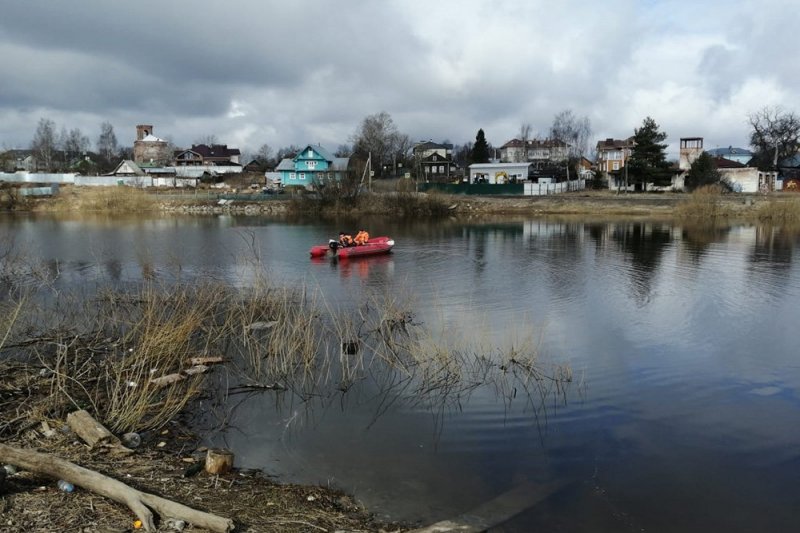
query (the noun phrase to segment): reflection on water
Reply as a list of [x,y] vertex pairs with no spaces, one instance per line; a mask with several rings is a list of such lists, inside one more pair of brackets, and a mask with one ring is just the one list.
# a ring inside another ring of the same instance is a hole
[[292,480],[335,485],[350,491],[377,511],[396,518],[437,520],[457,515],[523,482],[571,481],[571,487],[521,515],[503,531],[793,531],[798,529],[800,458],[800,367],[792,318],[800,313],[800,275],[796,251],[800,236],[785,229],[750,226],[710,228],[634,222],[590,223],[538,220],[486,223],[371,220],[370,233],[391,235],[398,242],[392,254],[355,261],[309,261],[307,248],[335,234],[343,222],[287,221],[241,217],[114,220],[4,219],[1,239],[25,254],[2,254],[0,276],[27,268],[58,289],[75,286],[131,283],[148,276],[158,280],[211,278],[245,288],[259,275],[319,291],[322,305],[355,310],[371,295],[400,296],[412,306],[416,320],[439,336],[487,346],[515,345],[516,339],[533,338],[544,364],[569,364],[576,378],[566,395],[542,392],[512,364],[505,379],[492,379],[477,362],[461,375],[482,385],[460,389],[457,394],[424,393],[403,369],[355,372],[345,391],[315,387],[237,395],[220,408],[232,413],[227,431],[209,437],[234,449],[241,466],[258,467]]

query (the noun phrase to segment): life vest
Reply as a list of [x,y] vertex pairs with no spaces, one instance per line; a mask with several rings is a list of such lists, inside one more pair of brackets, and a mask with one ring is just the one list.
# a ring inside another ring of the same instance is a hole
[[359,231],[354,240],[356,245],[361,245],[366,244],[369,239],[369,234],[365,231]]

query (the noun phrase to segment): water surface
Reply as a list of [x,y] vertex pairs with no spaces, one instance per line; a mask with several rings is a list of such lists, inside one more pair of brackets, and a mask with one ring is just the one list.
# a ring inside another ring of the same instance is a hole
[[271,391],[231,404],[227,430],[209,435],[210,442],[234,449],[239,466],[260,468],[285,480],[336,486],[350,492],[379,514],[395,519],[429,521],[455,516],[521,483],[563,481],[567,487],[503,527],[501,531],[796,531],[800,525],[796,512],[800,502],[800,363],[795,323],[800,313],[800,271],[797,264],[798,235],[776,229],[742,226],[709,231],[656,223],[589,223],[534,220],[494,223],[371,221],[371,233],[392,235],[398,243],[392,255],[348,262],[310,261],[306,250],[341,229],[334,224],[225,216],[198,218],[160,218],[144,220],[5,218],[0,226],[4,241],[40,260],[59,288],[154,279],[215,278],[245,288],[263,270],[282,283],[313,286],[330,305],[353,306],[370,294],[394,295],[413,305],[417,321],[459,338],[502,343],[528,337],[535,338],[544,364],[570,365],[576,378],[565,397],[542,399],[485,385],[451,402],[414,396],[391,376],[372,377],[345,394],[327,393],[310,399]]

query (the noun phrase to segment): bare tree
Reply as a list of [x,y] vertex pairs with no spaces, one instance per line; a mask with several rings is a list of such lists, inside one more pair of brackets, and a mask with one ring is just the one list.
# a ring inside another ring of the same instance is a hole
[[756,160],[760,169],[776,169],[779,162],[798,153],[798,142],[800,142],[800,118],[794,112],[786,111],[779,106],[766,106],[759,110],[749,115],[749,120],[752,130],[750,137],[750,144],[754,148]]
[[285,147],[280,148],[277,152],[276,157],[278,163],[285,158],[293,158],[297,155],[301,148],[297,146],[292,144],[292,145]]
[[528,144],[531,138],[532,126],[528,123],[523,123],[520,127],[519,137],[522,144],[522,151],[517,153],[515,159],[517,160],[514,162],[527,162],[529,158],[528,153]]
[[372,166],[377,174],[381,173],[384,165],[394,162],[401,151],[404,158],[411,145],[410,139],[405,135],[400,134],[390,115],[384,111],[364,118],[358,130],[351,138],[353,144],[354,154],[364,159],[371,156]]
[[213,134],[210,134],[199,137],[192,143],[195,145],[206,144],[204,145],[210,146],[219,144],[217,136]]
[[83,134],[79,128],[74,128],[68,131],[63,127],[60,136],[59,144],[64,156],[64,162],[68,163],[73,159],[78,157],[88,151],[90,144],[89,138]]
[[45,170],[49,172],[53,170],[54,166],[54,157],[56,149],[56,142],[57,142],[55,130],[56,126],[54,122],[50,119],[40,118],[34,137],[31,144],[31,149],[38,164]]
[[256,154],[256,160],[260,163],[266,165],[271,165],[272,162],[273,152],[272,148],[266,143],[260,146]]
[[117,138],[114,132],[114,128],[110,122],[104,121],[100,127],[100,134],[96,142],[96,149],[106,165],[110,164],[112,160],[116,157],[118,151]]
[[555,115],[550,131],[550,138],[560,140],[568,144],[568,156],[571,158],[579,158],[583,156],[587,153],[589,140],[592,132],[590,122],[588,117],[579,117],[575,115],[571,109],[567,109]]
[[348,157],[352,155],[352,147],[347,144],[340,144],[334,153],[334,157]]

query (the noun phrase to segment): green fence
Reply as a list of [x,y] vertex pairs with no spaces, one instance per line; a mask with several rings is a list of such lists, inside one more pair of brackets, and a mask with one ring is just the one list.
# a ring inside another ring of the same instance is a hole
[[467,184],[463,183],[457,184],[431,183],[420,183],[418,189],[422,192],[427,192],[432,190],[436,190],[450,194],[483,195],[523,195],[525,186],[521,183],[511,184]]

